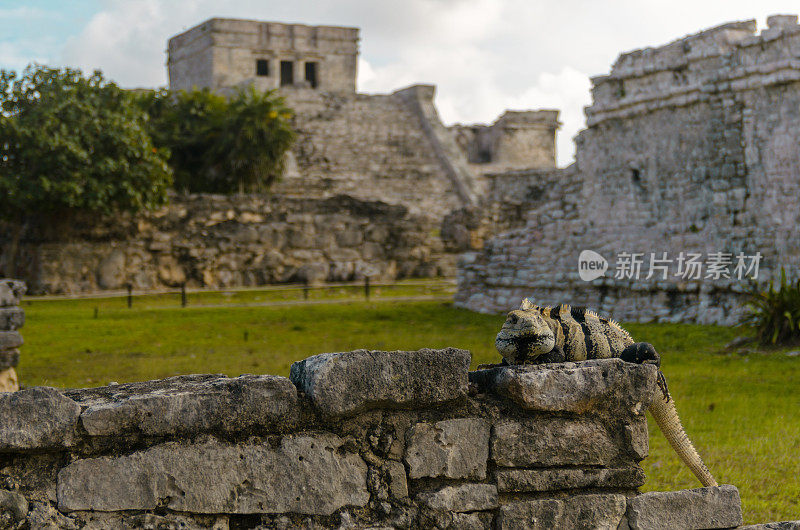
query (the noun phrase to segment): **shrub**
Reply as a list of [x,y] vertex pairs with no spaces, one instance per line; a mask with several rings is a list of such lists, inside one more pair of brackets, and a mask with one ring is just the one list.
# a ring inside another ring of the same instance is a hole
[[748,294],[748,299],[746,303],[747,315],[743,320],[743,324],[750,325],[755,329],[758,340],[763,344],[792,344],[800,341],[800,277],[796,282],[792,283],[787,280],[785,270],[781,268],[780,286],[776,291],[772,279],[766,290],[760,289],[757,284],[752,284]]
[[169,162],[175,174],[175,188],[181,191],[223,193],[265,191],[283,172],[285,154],[294,141],[295,135],[290,123],[292,113],[274,91],[260,92],[249,86],[229,99],[208,89],[172,92],[165,90],[142,95],[139,100],[149,116],[148,129],[156,144],[170,151]]
[[99,70],[85,78],[79,69],[59,69],[42,66],[29,66],[20,77],[12,71],[0,70],[0,217],[20,223],[26,216],[36,215],[56,219],[72,212],[87,212],[109,214],[119,211],[137,211],[165,204],[173,176],[166,162],[166,152],[155,148],[144,125],[146,118],[132,94],[105,80]]

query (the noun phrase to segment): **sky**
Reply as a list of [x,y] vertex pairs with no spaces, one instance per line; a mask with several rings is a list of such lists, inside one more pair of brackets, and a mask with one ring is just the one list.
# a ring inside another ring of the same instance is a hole
[[167,85],[165,44],[170,37],[214,16],[301,23],[356,26],[361,28],[358,91],[369,93],[386,93],[416,83],[437,84],[436,105],[444,123],[491,123],[506,109],[518,110],[544,108],[560,109],[563,125],[558,134],[558,162],[561,167],[571,163],[574,152],[573,137],[584,125],[583,107],[591,103],[589,77],[607,73],[619,53],[649,46],[656,46],[728,21],[756,19],[761,30],[768,15],[800,12],[798,0],[477,0],[69,0],[0,0],[0,68],[20,70],[30,63],[78,67],[87,72],[98,69],[123,87],[154,87]]

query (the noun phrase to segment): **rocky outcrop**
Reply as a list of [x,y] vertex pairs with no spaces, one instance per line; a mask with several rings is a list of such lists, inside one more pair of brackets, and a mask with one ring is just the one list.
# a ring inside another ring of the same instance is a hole
[[0,527],[112,528],[173,527],[187,528],[441,528],[658,528],[665,521],[688,527],[727,528],[742,521],[737,491],[731,486],[677,492],[637,494],[645,478],[639,463],[647,454],[647,432],[644,412],[656,389],[654,368],[607,360],[534,367],[503,367],[469,373],[470,352],[455,349],[407,351],[358,351],[315,355],[292,366],[291,377],[197,375],[87,389],[58,390],[42,386],[0,396]]

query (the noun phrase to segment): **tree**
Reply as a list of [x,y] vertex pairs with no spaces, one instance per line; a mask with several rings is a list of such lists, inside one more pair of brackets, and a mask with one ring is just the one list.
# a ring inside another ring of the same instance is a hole
[[7,275],[15,273],[14,260],[18,244],[33,218],[44,227],[68,226],[66,216],[82,213],[112,214],[121,211],[133,212],[164,205],[172,178],[166,159],[167,153],[154,147],[145,127],[146,116],[130,93],[105,80],[99,70],[85,78],[79,70],[29,66],[20,77],[13,71],[0,70],[0,219],[9,221],[12,232],[6,260]]
[[165,204],[172,176],[166,161],[166,151],[155,148],[145,127],[146,117],[132,94],[105,80],[99,70],[85,78],[79,70],[31,66],[19,78],[14,72],[0,71],[0,216],[16,221],[27,215],[61,216],[75,211],[108,214],[120,211],[137,211]]
[[229,99],[208,89],[172,92],[164,90],[140,96],[140,103],[149,115],[148,127],[156,145],[170,150],[169,162],[174,171],[176,189],[185,191],[223,193],[265,191],[283,172],[285,154],[295,140],[295,134],[290,123],[292,112],[286,106],[284,100],[273,91],[260,92],[249,86]]

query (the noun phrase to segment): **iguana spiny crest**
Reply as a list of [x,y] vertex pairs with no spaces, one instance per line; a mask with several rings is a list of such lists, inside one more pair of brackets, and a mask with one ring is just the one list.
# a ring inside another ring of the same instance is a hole
[[[536,306],[525,298],[518,310],[511,311],[497,336],[495,346],[508,364],[533,364],[616,357],[628,362],[653,364],[660,367],[660,356],[649,343],[636,343],[627,331],[614,321],[601,317],[589,310],[562,305],[553,308]],[[680,458],[692,471],[704,486],[717,486],[716,482],[699,456],[684,430],[668,390],[664,376],[659,369],[658,380],[660,389],[649,408],[660,429]]]

